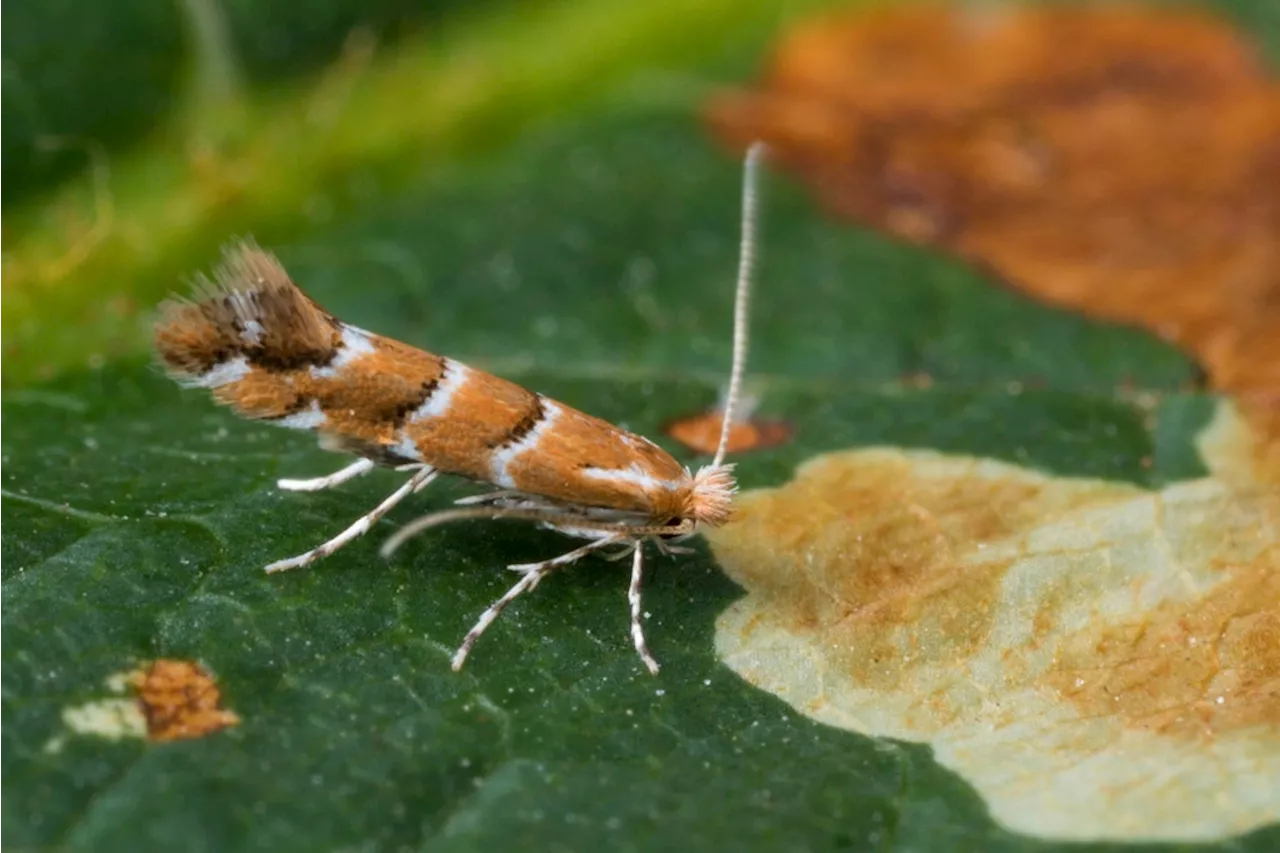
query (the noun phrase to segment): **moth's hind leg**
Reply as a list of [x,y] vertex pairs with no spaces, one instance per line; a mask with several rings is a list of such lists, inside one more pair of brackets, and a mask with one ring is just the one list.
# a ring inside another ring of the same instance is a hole
[[[406,497],[422,489],[439,475],[433,467],[421,465],[409,479],[371,511],[358,519],[342,532],[316,548],[295,557],[274,562],[264,568],[266,572],[271,573],[288,570],[305,566],[329,555],[370,530],[374,524]],[[354,468],[354,464],[343,471]]]
[[336,486],[369,472],[376,466],[371,459],[361,458],[351,464],[338,471],[326,476],[306,479],[281,479],[277,481],[277,487],[282,490],[293,491],[318,491]]
[[451,666],[454,671],[460,670],[471,650],[480,637],[510,603],[523,594],[535,588],[543,578],[555,570],[575,562],[595,551],[619,541],[616,537],[604,537],[560,556],[542,562],[510,565],[508,569],[521,573],[522,577],[506,593],[487,608],[467,634],[451,661]]

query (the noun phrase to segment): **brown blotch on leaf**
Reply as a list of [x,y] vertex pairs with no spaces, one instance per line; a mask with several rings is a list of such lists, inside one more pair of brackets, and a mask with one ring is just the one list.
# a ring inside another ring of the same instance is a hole
[[1221,730],[1280,725],[1280,545],[1273,545],[1247,562],[1220,565],[1224,579],[1189,609],[1184,602],[1165,602],[1139,618],[1082,630],[1061,642],[1053,668],[1042,679],[1087,716],[1118,715],[1130,725],[1164,735],[1211,738]]
[[151,741],[166,741],[201,737],[241,722],[237,714],[222,707],[220,692],[212,676],[195,662],[169,659],[160,659],[131,674],[127,680],[136,693],[139,706],[146,720],[148,737]]
[[[762,599],[761,606],[799,635],[812,635],[834,668],[865,687],[896,688],[919,667],[960,665],[988,640],[994,622],[1000,582],[1020,551],[988,547],[1050,515],[1119,501],[1139,493],[1131,487],[1082,480],[1059,487],[1039,475],[995,462],[953,458],[922,451],[909,456],[890,448],[821,457],[801,467],[798,478],[781,490],[751,492],[738,500],[736,522],[723,532],[707,534],[729,574]],[[940,693],[929,700],[931,712],[946,720],[958,713]]]
[[1030,9],[912,7],[827,15],[795,29],[779,45],[756,89],[717,96],[707,107],[716,133],[740,151],[757,138],[769,143],[772,161],[800,176],[832,211],[914,242],[946,248],[1050,302],[1097,317],[1141,325],[1191,351],[1205,365],[1214,387],[1232,394],[1259,434],[1260,471],[1272,482],[1280,481],[1280,90],[1250,45],[1229,27],[1211,17],[1182,10],[1049,7]]
[[[731,454],[771,448],[790,440],[793,434],[791,426],[785,422],[756,417],[748,417],[736,421],[731,425],[727,445],[727,453]],[[709,455],[717,450],[724,419],[722,410],[716,409],[668,422],[663,428],[666,434],[694,452]]]

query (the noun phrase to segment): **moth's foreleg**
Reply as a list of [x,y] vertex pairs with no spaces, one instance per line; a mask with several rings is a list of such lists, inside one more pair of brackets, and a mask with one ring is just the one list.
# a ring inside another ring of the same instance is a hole
[[654,541],[660,553],[665,556],[672,556],[687,555],[696,553],[696,549],[691,547],[673,544],[661,538],[655,538]]
[[659,666],[647,647],[643,632],[642,621],[643,617],[641,595],[643,575],[643,542],[635,542],[631,577],[628,593],[630,609],[632,639],[637,652],[651,674],[656,675],[659,670]]

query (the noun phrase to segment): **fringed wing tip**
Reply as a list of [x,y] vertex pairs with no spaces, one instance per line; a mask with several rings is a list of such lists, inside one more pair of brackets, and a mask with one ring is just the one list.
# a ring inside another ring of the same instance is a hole
[[738,489],[737,484],[732,472],[734,467],[732,463],[715,466],[705,466],[699,469],[694,476],[694,486],[689,499],[689,516],[697,523],[714,527],[722,525],[728,521],[732,514],[732,500]]
[[212,364],[213,358],[209,352],[220,347],[201,312],[200,304],[188,297],[175,295],[164,301],[157,307],[152,324],[152,345],[157,364],[173,379],[185,383],[207,370]]
[[252,239],[240,239],[229,242],[223,249],[223,258],[211,277],[201,275],[194,281],[190,297],[173,297],[159,306],[153,331],[154,345],[167,371],[177,379],[204,382],[203,374],[244,354],[275,364],[320,363],[331,357],[339,344],[340,324],[296,286],[275,256],[259,247]]

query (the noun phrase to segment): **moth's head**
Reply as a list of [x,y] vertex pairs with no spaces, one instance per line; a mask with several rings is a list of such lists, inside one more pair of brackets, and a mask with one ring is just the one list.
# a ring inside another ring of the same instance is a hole
[[732,500],[737,491],[737,483],[732,474],[733,464],[705,465],[697,471],[693,478],[693,487],[687,500],[685,517],[692,520],[697,526],[706,525],[713,527],[721,526],[728,521],[732,513]]
[[734,310],[734,332],[733,361],[722,407],[723,417],[719,444],[712,464],[701,467],[693,477],[694,483],[685,507],[684,518],[693,522],[695,528],[701,525],[716,527],[725,524],[731,518],[733,497],[738,487],[732,473],[733,465],[723,463],[740,396],[742,377],[746,362],[748,338],[748,304],[755,249],[756,203],[759,166],[767,151],[763,143],[757,142],[749,147],[745,160],[742,199],[742,235]]

